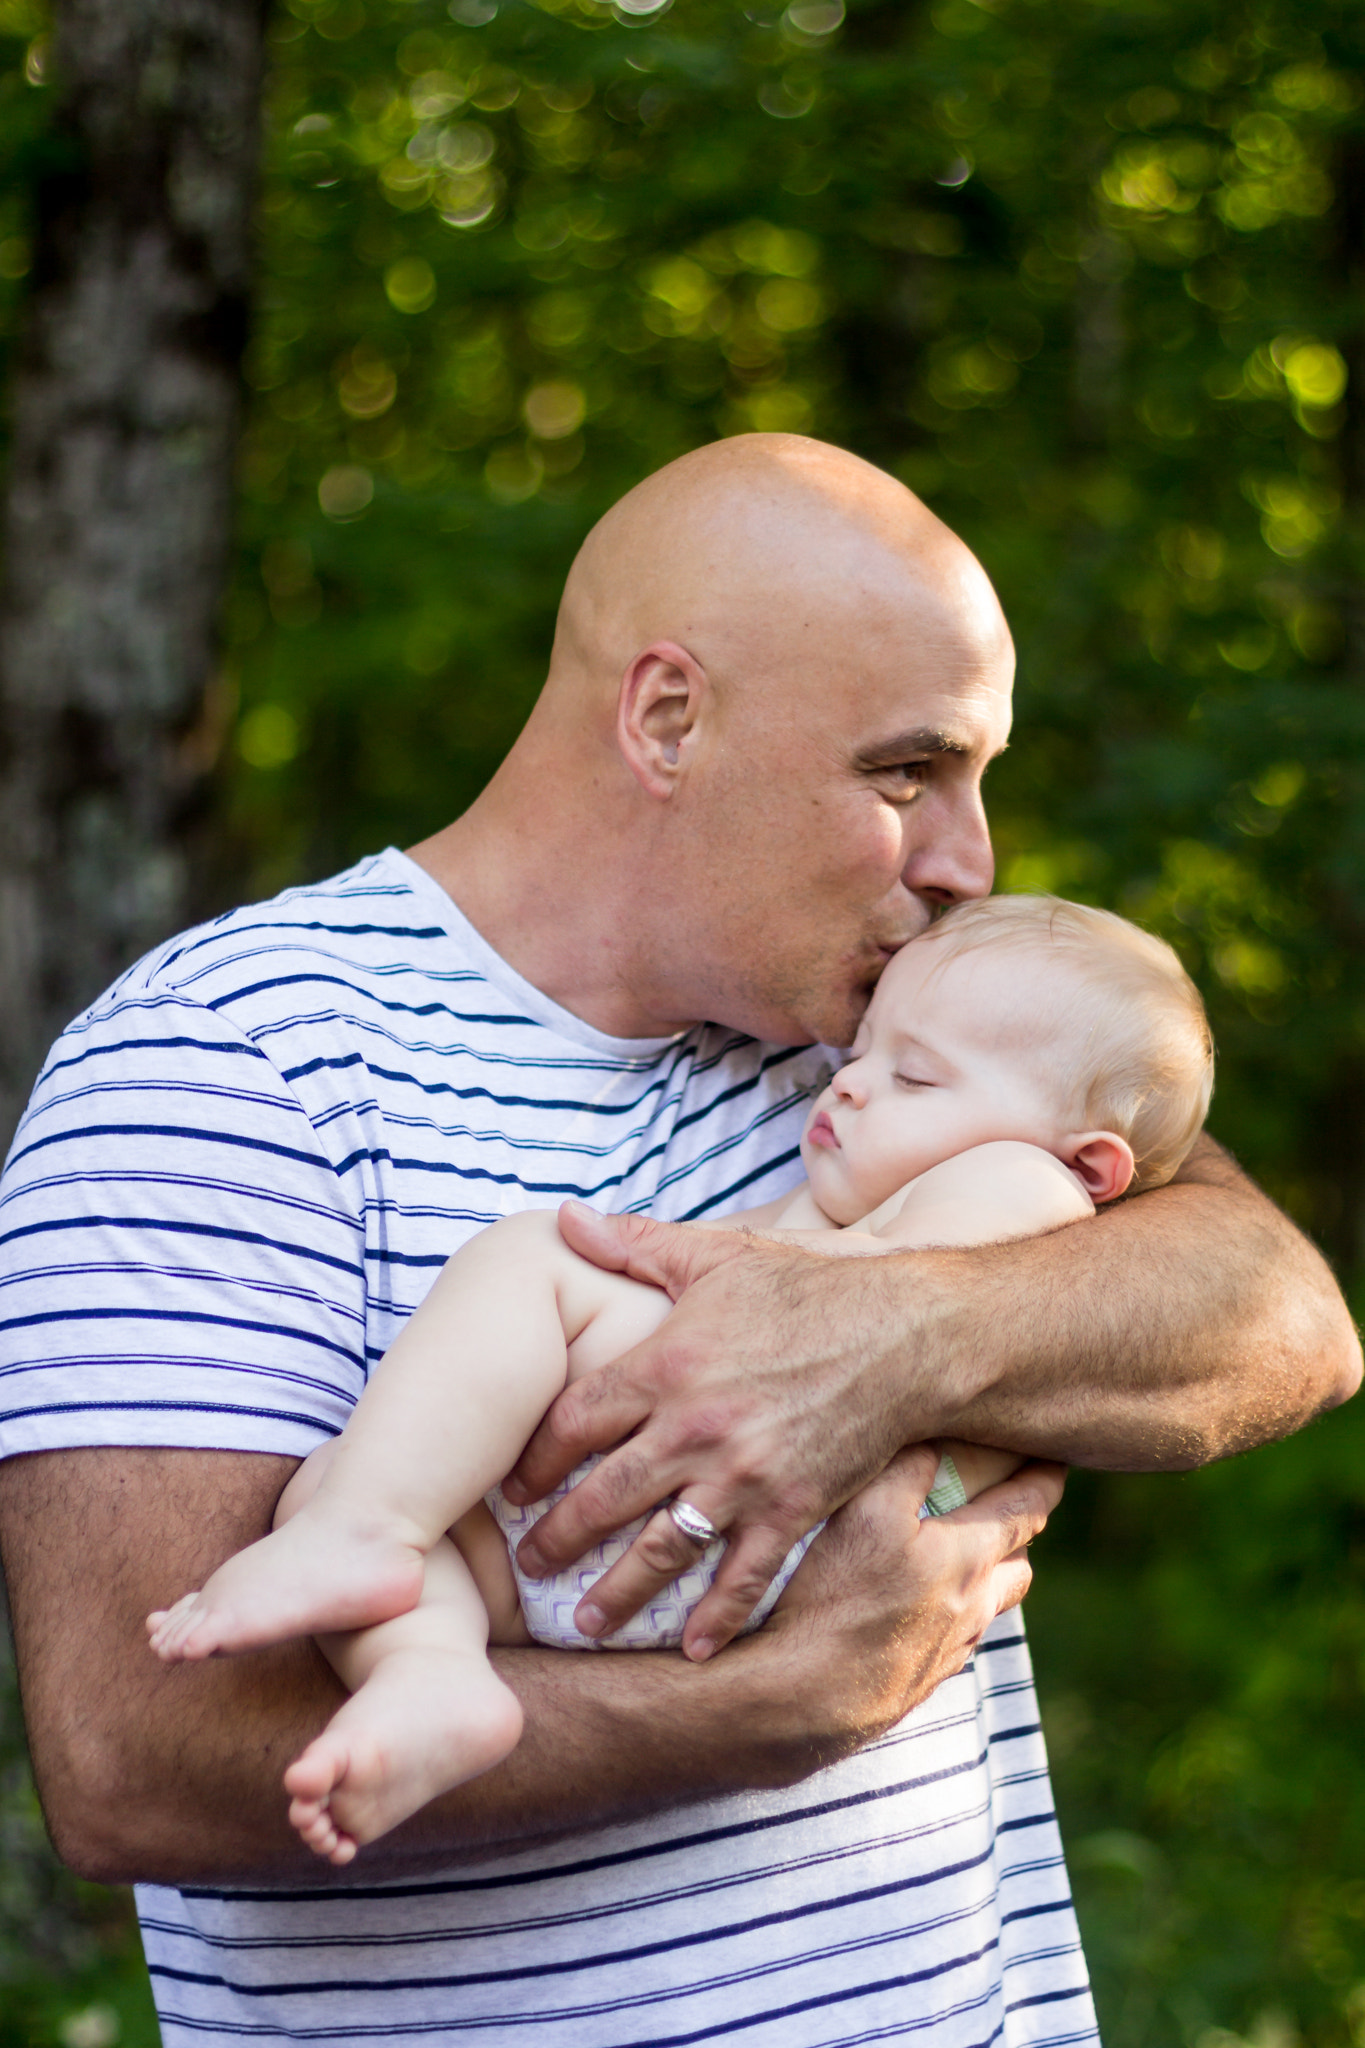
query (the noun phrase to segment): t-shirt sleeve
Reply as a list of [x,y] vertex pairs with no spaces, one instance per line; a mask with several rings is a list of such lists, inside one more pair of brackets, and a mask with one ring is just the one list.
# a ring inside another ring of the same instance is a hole
[[182,1446],[303,1455],[340,1430],[364,1383],[366,1296],[363,1228],[308,1117],[269,1059],[211,1008],[145,986],[105,999],[59,1039],[40,1078],[0,1181],[0,1456],[89,1445]]

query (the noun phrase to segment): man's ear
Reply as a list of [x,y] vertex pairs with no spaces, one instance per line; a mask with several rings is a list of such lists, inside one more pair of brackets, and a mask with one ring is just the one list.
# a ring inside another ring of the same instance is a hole
[[1061,1155],[1063,1161],[1080,1180],[1096,1206],[1115,1199],[1127,1190],[1135,1170],[1134,1154],[1127,1142],[1115,1134],[1107,1132],[1091,1132],[1066,1139]]
[[676,643],[659,642],[637,655],[624,674],[618,702],[617,739],[624,761],[648,794],[665,801],[671,796],[686,762],[687,744],[696,732],[709,693],[705,672],[693,657]]

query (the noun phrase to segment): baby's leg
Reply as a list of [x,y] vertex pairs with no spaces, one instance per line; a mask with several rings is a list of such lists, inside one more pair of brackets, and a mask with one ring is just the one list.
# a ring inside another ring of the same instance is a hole
[[500,1647],[529,1646],[533,1640],[525,1621],[508,1547],[508,1542],[485,1502],[479,1502],[459,1521],[450,1534],[473,1579],[488,1617],[488,1641]]
[[291,1822],[314,1852],[339,1866],[349,1863],[360,1848],[445,1792],[501,1761],[517,1745],[523,1721],[519,1702],[493,1671],[486,1654],[487,1616],[471,1575],[453,1543],[444,1538],[427,1554],[421,1599],[409,1613],[360,1632],[324,1637],[319,1645],[353,1695],[284,1774]]
[[[536,1423],[564,1384],[568,1348],[610,1290],[635,1286],[582,1262],[561,1242],[553,1212],[527,1212],[484,1230],[452,1258],[373,1374],[302,1513],[221,1567],[199,1592],[148,1618],[152,1647],[168,1662],[248,1649],[297,1635],[345,1630],[386,1621],[413,1607],[420,1593],[423,1554],[514,1465]],[[658,1290],[637,1289],[652,1301]]]

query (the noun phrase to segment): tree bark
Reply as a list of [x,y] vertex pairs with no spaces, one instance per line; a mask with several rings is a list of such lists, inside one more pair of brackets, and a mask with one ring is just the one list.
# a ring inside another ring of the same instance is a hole
[[193,737],[213,672],[217,617],[230,547],[231,471],[248,297],[250,226],[263,46],[263,0],[58,0],[54,45],[58,169],[41,184],[27,334],[16,373],[0,599],[0,1151],[7,1142],[43,1055],[55,1034],[137,955],[185,921],[193,907],[189,831],[205,763]]

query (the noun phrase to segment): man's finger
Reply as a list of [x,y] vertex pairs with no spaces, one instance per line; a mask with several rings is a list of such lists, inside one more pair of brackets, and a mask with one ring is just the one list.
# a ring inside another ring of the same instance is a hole
[[1022,1603],[1031,1585],[1032,1571],[1026,1557],[1021,1555],[1007,1560],[998,1567],[993,1577],[992,1588],[995,1599],[995,1611],[997,1615]]
[[1062,1498],[1068,1469],[1062,1465],[1041,1462],[1028,1464],[1007,1479],[979,1495],[966,1506],[953,1511],[957,1520],[992,1518],[997,1530],[1002,1563],[1016,1560],[1040,1532]]
[[745,1243],[741,1232],[699,1230],[691,1226],[666,1223],[635,1215],[603,1215],[580,1202],[568,1201],[558,1210],[560,1233],[571,1249],[595,1264],[665,1290],[673,1300],[703,1274],[733,1258]]
[[518,1546],[518,1562],[530,1577],[540,1577],[573,1564],[590,1547],[652,1509],[669,1489],[651,1455],[637,1447],[643,1439],[626,1444],[599,1464],[531,1529]]
[[[632,1383],[627,1368],[630,1354],[566,1387],[541,1420],[510,1474],[502,1483],[507,1500],[521,1507],[543,1498],[593,1452],[610,1451],[639,1427],[650,1411],[650,1400]],[[632,1509],[626,1520],[658,1499],[658,1489],[638,1508]]]
[[760,1525],[740,1532],[729,1545],[713,1584],[688,1619],[683,1640],[684,1652],[695,1661],[703,1661],[728,1644],[741,1631],[781,1567],[792,1545],[790,1538]]
[[[678,1528],[666,1506],[653,1514],[626,1552],[593,1585],[575,1612],[575,1622],[582,1632],[591,1636],[609,1636],[691,1567],[695,1566],[707,1549]],[[706,1513],[706,1508],[699,1499],[693,1503]]]

